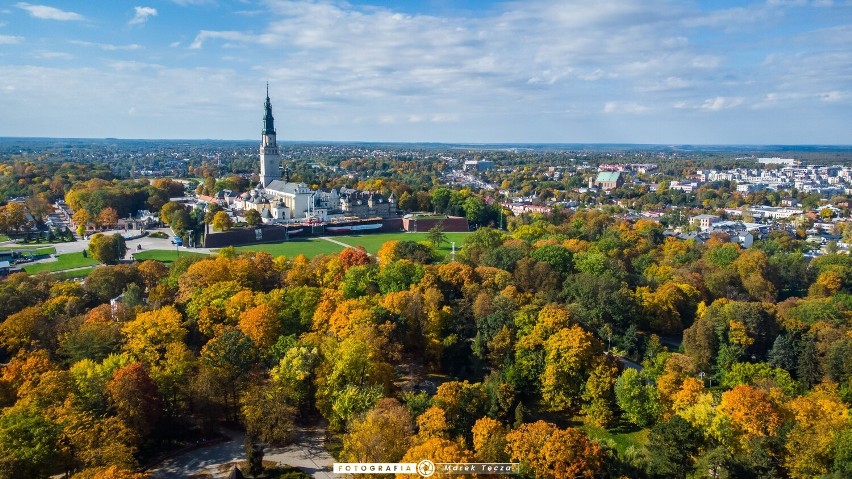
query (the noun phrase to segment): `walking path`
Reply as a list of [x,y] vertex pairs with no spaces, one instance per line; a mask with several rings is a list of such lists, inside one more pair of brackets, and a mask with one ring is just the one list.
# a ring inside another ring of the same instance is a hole
[[[319,237],[319,239],[325,240],[338,245],[342,246],[346,248],[355,248],[355,246],[348,244],[327,236],[322,236],[324,237]],[[368,252],[368,256],[374,256],[374,255]]]
[[[221,465],[245,460],[244,433],[233,430],[225,430],[224,433],[231,439],[226,442],[196,449],[166,460],[148,471],[151,479],[170,479],[185,478],[199,474],[208,473],[213,479],[226,478],[230,468],[220,467]],[[286,447],[266,448],[264,452],[264,461],[274,461],[281,465],[287,465],[298,468],[315,478],[324,479],[337,479],[330,472],[334,460],[324,448],[325,429],[320,427],[305,429],[300,429],[294,442]]]

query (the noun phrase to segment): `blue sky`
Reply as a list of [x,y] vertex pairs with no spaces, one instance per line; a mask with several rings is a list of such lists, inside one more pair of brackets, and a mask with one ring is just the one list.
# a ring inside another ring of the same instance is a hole
[[502,2],[481,0],[305,1],[294,0],[34,1],[0,1],[0,136],[253,139],[259,137],[265,88],[268,80],[280,140],[304,141],[573,142],[692,144],[852,144],[852,0],[680,1],[656,0],[535,0]]

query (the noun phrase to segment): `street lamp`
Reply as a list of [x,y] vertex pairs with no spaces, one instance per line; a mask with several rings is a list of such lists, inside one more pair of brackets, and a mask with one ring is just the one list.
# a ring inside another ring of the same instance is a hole
[[712,388],[712,377],[707,376],[705,373],[706,372],[701,371],[698,376],[702,379],[702,383],[705,377],[706,376],[709,382],[709,384],[708,388]]

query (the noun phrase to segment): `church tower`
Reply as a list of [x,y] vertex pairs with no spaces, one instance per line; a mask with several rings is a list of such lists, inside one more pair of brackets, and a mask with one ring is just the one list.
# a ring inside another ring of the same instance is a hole
[[263,121],[262,140],[260,148],[260,183],[265,187],[269,185],[272,181],[280,179],[280,156],[276,141],[276,134],[267,84],[267,94],[265,104],[265,113]]

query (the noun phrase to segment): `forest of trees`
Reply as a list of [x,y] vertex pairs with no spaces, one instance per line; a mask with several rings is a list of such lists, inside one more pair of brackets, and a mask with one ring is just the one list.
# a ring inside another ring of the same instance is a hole
[[[830,254],[808,261],[803,243],[781,231],[745,250],[719,234],[705,244],[665,237],[660,224],[645,220],[628,223],[594,209],[515,221],[508,233],[484,227],[469,235],[455,261],[442,260],[430,242],[388,241],[374,257],[351,247],[336,255],[287,258],[225,249],[212,258],[183,257],[168,267],[154,261],[96,268],[81,284],[48,276],[12,275],[0,285],[0,341],[4,354],[0,388],[0,478],[39,477],[63,473],[75,478],[90,478],[108,469],[127,472],[166,450],[215,433],[223,422],[241,425],[256,442],[282,444],[292,440],[296,424],[323,417],[339,442],[338,461],[519,462],[524,478],[614,478],[673,477],[840,478],[852,476],[852,257]],[[438,385],[431,394],[419,386],[427,379]],[[110,307],[109,299],[124,293],[124,302]],[[628,368],[622,358],[642,365]]]

